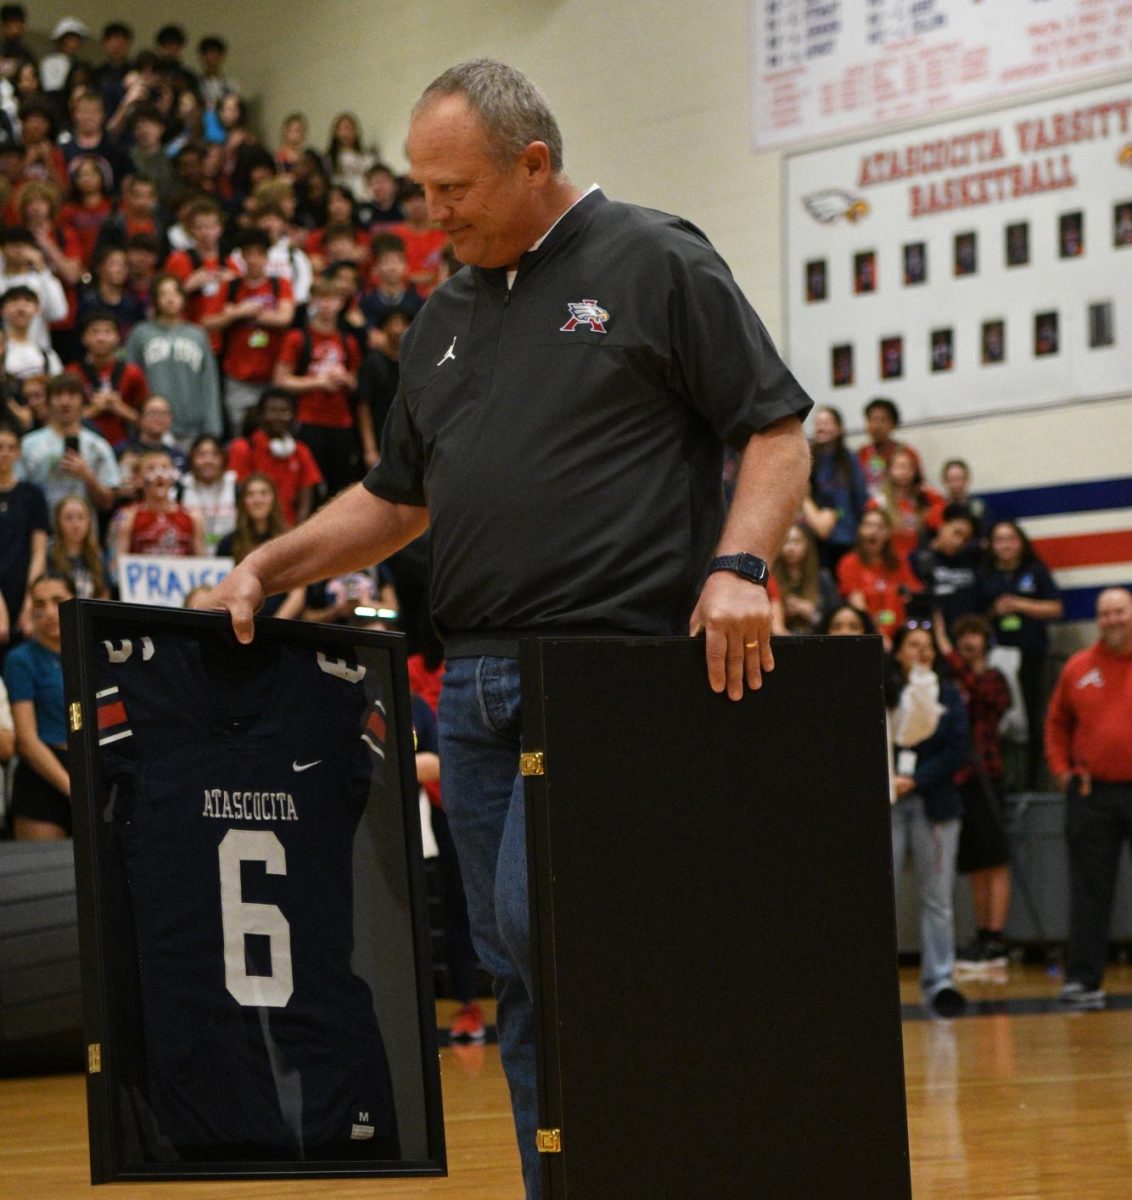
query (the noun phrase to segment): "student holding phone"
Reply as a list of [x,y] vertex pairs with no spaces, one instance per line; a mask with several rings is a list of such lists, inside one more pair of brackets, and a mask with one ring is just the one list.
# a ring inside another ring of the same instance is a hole
[[47,425],[25,436],[22,445],[22,477],[39,485],[43,491],[50,511],[65,497],[77,495],[87,500],[96,510],[107,511],[112,507],[115,489],[120,483],[119,469],[112,449],[106,440],[80,424],[85,395],[82,381],[75,375],[65,373],[50,380],[47,391]]

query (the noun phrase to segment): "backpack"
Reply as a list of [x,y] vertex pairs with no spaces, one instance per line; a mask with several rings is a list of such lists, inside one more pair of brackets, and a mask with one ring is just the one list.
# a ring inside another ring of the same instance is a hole
[[[244,282],[244,276],[238,276],[228,282],[227,289],[227,302],[234,304],[238,294],[240,285]],[[279,278],[275,276],[266,276],[271,286],[274,299],[277,303],[281,291]]]
[[[79,365],[82,372],[93,391],[98,391],[101,384],[101,376],[91,364],[84,359]],[[126,368],[126,363],[118,358],[115,362],[111,372],[110,380],[112,390],[120,392],[120,384]]]
[[308,327],[304,324],[299,330],[302,337],[302,346],[296,361],[293,373],[297,376],[306,376],[310,367],[312,355],[312,339]]

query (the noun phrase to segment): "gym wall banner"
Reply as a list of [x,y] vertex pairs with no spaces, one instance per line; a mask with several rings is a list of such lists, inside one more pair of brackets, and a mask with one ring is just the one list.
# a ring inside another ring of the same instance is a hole
[[1132,68],[1132,0],[750,0],[750,100],[753,149],[762,151],[833,139],[874,129],[883,122],[931,120],[994,102],[1117,75]]
[[1132,368],[1132,81],[786,158],[787,360],[814,398],[839,406],[851,422],[871,395],[895,398],[906,420],[924,422],[1127,393]]

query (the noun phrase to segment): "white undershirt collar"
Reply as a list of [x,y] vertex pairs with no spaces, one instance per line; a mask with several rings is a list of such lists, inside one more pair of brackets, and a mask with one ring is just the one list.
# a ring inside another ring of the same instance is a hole
[[[567,214],[588,195],[599,189],[599,184],[595,182],[584,192],[566,209],[559,215],[548,229],[529,247],[527,253],[539,249],[546,239]],[[507,270],[507,284],[509,290],[512,286],[517,274],[517,269]]]

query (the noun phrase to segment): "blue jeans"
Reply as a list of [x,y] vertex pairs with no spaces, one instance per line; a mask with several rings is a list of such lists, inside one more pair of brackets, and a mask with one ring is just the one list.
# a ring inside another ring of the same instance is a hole
[[529,933],[529,914],[523,782],[518,771],[521,737],[519,663],[511,658],[458,658],[448,661],[439,707],[439,735],[444,801],[466,891],[473,941],[482,964],[493,976],[502,1064],[508,1081],[528,1200],[539,1200],[540,1167],[535,1142],[538,1102],[532,1002],[533,988]]
[[921,986],[925,1001],[929,1003],[942,988],[952,986],[955,955],[955,940],[952,901],[955,876],[955,863],[960,827],[959,819],[940,822],[930,822],[925,812],[922,797],[913,793],[899,800],[891,809],[891,824],[894,870],[898,876],[906,853],[911,850],[920,912],[921,960]]

